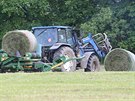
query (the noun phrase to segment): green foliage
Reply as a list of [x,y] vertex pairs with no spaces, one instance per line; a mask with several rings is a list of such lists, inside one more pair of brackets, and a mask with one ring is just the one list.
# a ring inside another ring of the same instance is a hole
[[78,28],[80,28],[84,30],[84,32],[101,33],[105,32],[109,35],[111,42],[114,48],[119,47],[127,49],[133,52],[135,52],[135,40],[134,36],[135,30],[135,1],[133,0],[0,0],[0,22],[1,20],[0,27],[0,43],[4,33],[11,30],[20,29],[28,29],[30,30],[32,26],[38,26],[57,25],[61,25],[74,26]]
[[83,22],[85,22],[89,19],[90,19],[92,14],[94,14],[94,13],[97,9],[95,3],[94,5],[93,0],[82,0],[84,1],[80,0],[48,0],[48,1],[50,5],[50,9],[52,20],[52,24],[55,25],[64,25],[77,26],[81,26],[79,25]]
[[119,47],[127,49],[135,53],[135,40],[134,36],[135,30],[135,2],[133,1],[123,1],[125,0],[121,1],[114,6],[114,4],[108,5],[110,4],[106,4],[110,7],[102,7],[100,11],[96,13],[93,16],[88,22],[81,24],[81,28],[85,30],[86,32],[99,33],[99,32],[104,33],[104,32],[108,34],[110,38],[111,43],[113,47],[114,48]]
[[1,22],[0,27],[0,43],[2,39],[2,38],[5,33],[6,32],[11,30],[20,29],[31,29],[32,26],[40,25],[44,22],[45,18],[48,13],[48,7],[49,5],[47,1],[45,0],[43,0],[41,3],[40,0],[1,0],[0,7],[0,16],[1,14],[0,18]]
[[[49,5],[46,0],[45,0],[41,2],[39,1],[41,0],[13,0],[7,1],[3,0],[0,5],[2,7],[1,14],[6,16],[3,17],[4,23],[7,23],[5,24],[10,26],[6,28],[12,29],[21,28],[27,28],[27,29],[31,27],[34,24],[38,24],[42,22],[42,18],[48,14],[48,7]],[[3,29],[5,29],[4,27]]]
[[112,12],[109,7],[105,8],[101,8],[101,9],[97,14],[93,15],[91,19],[89,19],[91,20],[83,24],[81,24],[81,28],[87,32],[85,33],[90,32],[95,33],[104,32],[104,30],[109,26],[107,26],[110,22],[112,18]]
[[[116,40],[112,40],[112,42],[114,46],[115,47],[119,47],[127,49],[133,52],[135,52],[135,41],[133,37],[134,37],[135,29],[134,25],[135,23],[134,19],[135,17],[135,2],[129,2],[131,3],[126,3],[126,4],[121,6],[121,7],[116,8],[116,10],[113,15],[113,17],[116,17],[114,18],[113,18],[111,24],[110,22],[111,27],[111,31],[110,29],[109,32],[111,35],[116,35],[113,37],[112,38]],[[124,5],[124,9],[123,7]]]

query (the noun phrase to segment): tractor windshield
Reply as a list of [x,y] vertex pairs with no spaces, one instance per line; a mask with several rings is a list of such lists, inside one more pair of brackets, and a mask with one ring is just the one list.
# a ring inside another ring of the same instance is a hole
[[55,43],[57,42],[57,29],[55,28],[50,29],[52,28],[48,29],[36,29],[34,30],[34,34],[38,42],[39,43],[45,46],[51,46]]

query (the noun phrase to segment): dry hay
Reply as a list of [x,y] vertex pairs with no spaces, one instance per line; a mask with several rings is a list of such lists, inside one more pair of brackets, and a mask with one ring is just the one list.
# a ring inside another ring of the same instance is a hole
[[2,49],[6,51],[8,54],[13,56],[16,55],[16,52],[19,51],[21,55],[25,55],[26,52],[31,52],[35,51],[35,50],[37,46],[37,41],[35,37],[30,31],[24,30],[14,30],[16,31],[11,31],[5,34],[2,40]]
[[108,54],[105,59],[104,65],[106,70],[109,71],[135,71],[135,55],[129,51],[128,51],[124,49],[117,48],[113,50],[109,53]]

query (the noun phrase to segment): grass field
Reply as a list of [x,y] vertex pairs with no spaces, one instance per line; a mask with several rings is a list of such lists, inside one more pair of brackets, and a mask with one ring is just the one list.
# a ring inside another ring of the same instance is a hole
[[112,72],[108,72],[88,73],[81,72],[69,73],[55,73],[50,72],[46,73],[18,73],[0,74],[0,101],[109,101],[134,101],[135,97],[135,72],[115,72],[117,73]]

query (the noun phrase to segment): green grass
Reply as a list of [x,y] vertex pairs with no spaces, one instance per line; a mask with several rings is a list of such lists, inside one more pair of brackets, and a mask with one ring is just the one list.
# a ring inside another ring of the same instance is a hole
[[18,73],[0,74],[0,101],[109,101],[134,101],[135,97],[135,72],[108,72],[88,73],[81,72],[69,73],[55,73],[49,72],[47,73]]

